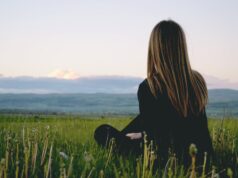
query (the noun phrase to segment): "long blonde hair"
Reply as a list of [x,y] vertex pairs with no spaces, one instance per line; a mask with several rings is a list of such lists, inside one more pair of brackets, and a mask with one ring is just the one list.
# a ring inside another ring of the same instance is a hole
[[191,69],[188,55],[185,35],[183,30],[180,25],[175,22],[171,20],[163,21],[158,23],[153,29],[150,37],[149,44],[147,64],[147,79],[151,92],[156,98],[159,90],[161,93],[166,91],[169,99],[172,104],[181,116],[187,117],[190,112],[196,114],[203,110],[206,105],[208,101],[208,93],[206,83],[203,77],[196,71]]

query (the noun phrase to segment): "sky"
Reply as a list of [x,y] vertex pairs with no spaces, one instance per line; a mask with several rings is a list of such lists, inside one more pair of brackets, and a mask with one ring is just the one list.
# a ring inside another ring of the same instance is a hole
[[213,0],[207,1],[203,0],[199,1],[183,0],[178,1],[164,0],[102,0],[98,1],[94,0],[56,0],[42,0],[38,1],[26,0],[22,1],[14,0],[0,0],[0,76],[9,76],[58,77],[68,79],[72,79],[83,76],[114,75],[146,77],[147,51],[149,38],[152,28],[160,21],[166,19],[171,19],[176,21],[183,27],[187,39],[190,61],[193,69],[197,70],[203,74],[234,82],[238,82],[238,73],[237,69],[238,63],[238,1],[234,0]]

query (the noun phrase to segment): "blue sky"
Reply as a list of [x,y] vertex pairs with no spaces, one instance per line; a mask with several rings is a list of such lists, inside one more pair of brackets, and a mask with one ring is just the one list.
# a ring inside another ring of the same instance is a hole
[[150,0],[146,1],[138,0],[111,0],[91,1],[93,0],[81,1],[63,0],[52,1],[48,0],[30,1],[5,0],[0,2],[0,74],[7,76],[33,76],[37,77],[46,76],[58,76],[64,78],[75,78],[79,76],[104,75],[123,75],[146,77],[146,61],[149,35],[155,24],[161,20],[170,18],[178,22],[184,28],[188,43],[190,61],[193,68],[204,74],[213,76],[223,79],[228,79],[234,82],[238,82],[238,73],[237,69],[238,63],[238,1],[232,0],[225,1],[219,0],[202,1],[180,0],[182,1],[158,0]]

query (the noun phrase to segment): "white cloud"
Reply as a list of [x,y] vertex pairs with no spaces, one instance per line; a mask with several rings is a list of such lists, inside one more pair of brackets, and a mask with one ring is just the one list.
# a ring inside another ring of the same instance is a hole
[[79,74],[76,72],[69,70],[62,70],[59,69],[55,70],[48,74],[48,77],[63,79],[67,79],[71,80],[79,78]]

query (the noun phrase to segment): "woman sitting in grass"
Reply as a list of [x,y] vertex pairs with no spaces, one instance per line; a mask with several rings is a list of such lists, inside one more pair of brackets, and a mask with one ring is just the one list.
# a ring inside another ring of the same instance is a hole
[[[208,100],[208,93],[206,83],[201,74],[191,68],[188,56],[186,41],[184,32],[179,24],[171,20],[166,21],[162,21],[156,25],[152,31],[149,42],[147,65],[147,78],[141,82],[138,89],[139,115],[135,118],[121,131],[107,124],[103,124],[96,129],[94,137],[98,144],[108,147],[110,139],[114,138],[116,146],[116,150],[120,153],[125,154],[134,154],[138,155],[143,154],[143,145],[153,142],[153,147],[157,154],[160,163],[164,165],[167,161],[170,154],[174,155],[186,165],[190,165],[190,161],[189,148],[191,144],[196,145],[197,152],[196,157],[197,164],[203,164],[204,152],[206,152],[208,161],[213,152],[213,149],[209,133],[205,106]],[[146,143],[144,137],[146,137]]]

